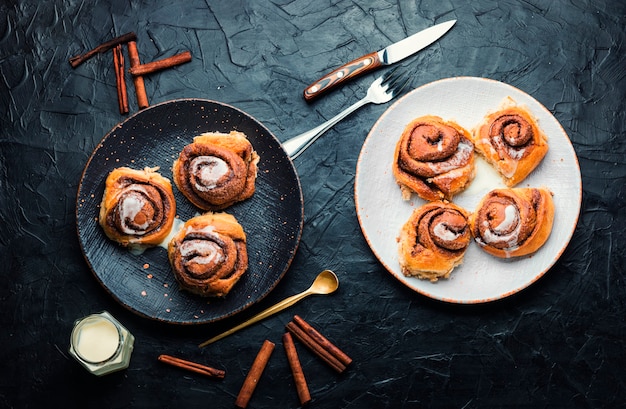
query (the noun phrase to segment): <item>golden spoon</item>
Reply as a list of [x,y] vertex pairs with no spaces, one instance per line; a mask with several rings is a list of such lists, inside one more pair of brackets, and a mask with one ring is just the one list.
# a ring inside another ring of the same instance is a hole
[[313,294],[320,295],[325,295],[333,293],[338,288],[339,282],[335,273],[330,270],[323,270],[316,278],[310,287],[305,291],[287,298],[263,311],[250,319],[235,327],[204,342],[199,345],[200,348],[204,347],[233,333],[252,324],[257,322],[293,305],[297,302],[306,297]]

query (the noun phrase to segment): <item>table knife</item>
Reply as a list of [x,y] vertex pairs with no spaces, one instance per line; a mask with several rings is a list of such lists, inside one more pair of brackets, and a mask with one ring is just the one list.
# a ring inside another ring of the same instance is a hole
[[386,47],[379,51],[373,52],[360,57],[340,67],[316,81],[305,89],[303,94],[306,101],[310,101],[328,90],[353,78],[382,66],[396,63],[421,50],[434,42],[444,35],[456,22],[456,20],[451,20],[425,29],[419,32]]

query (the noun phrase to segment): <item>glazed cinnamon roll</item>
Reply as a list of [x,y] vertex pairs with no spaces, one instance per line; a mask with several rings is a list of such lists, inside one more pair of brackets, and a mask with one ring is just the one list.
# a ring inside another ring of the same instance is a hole
[[397,182],[401,189],[403,199],[409,200],[412,192],[416,193],[426,201],[451,200],[454,195],[464,189],[474,177],[474,149],[470,133],[452,121],[447,121],[435,116],[425,116],[416,119],[406,126],[396,146],[392,169]]
[[464,209],[452,203],[441,201],[434,201],[426,204],[414,210],[408,221],[403,225],[399,237],[399,260],[403,274],[429,280],[435,282],[443,278],[448,278],[455,267],[462,263],[464,255],[471,240],[471,236],[467,220],[470,215]]
[[486,252],[500,258],[506,258],[522,256],[534,253],[546,242],[552,230],[554,215],[554,205],[551,192],[544,188],[513,188],[509,189],[496,189],[487,194],[480,202],[469,220],[471,231],[475,241]]
[[173,165],[173,179],[178,188],[193,204],[201,209],[213,211],[225,209],[233,204],[250,198],[254,193],[259,157],[244,134],[236,131],[232,131],[228,134],[222,133],[206,133],[195,137],[193,142],[185,147]]
[[507,186],[513,187],[526,178],[540,163],[548,151],[547,137],[539,127],[535,118],[526,108],[516,105],[512,99],[507,98],[500,109],[488,115],[484,120],[473,132],[474,143],[477,151],[482,156],[499,172]]
[[207,213],[192,218],[186,222],[181,230],[173,237],[168,246],[168,257],[176,279],[181,288],[198,295],[219,297],[226,296],[248,268],[248,261],[246,241],[246,236],[243,229],[234,216],[224,213]]
[[113,170],[107,177],[99,214],[99,223],[108,237],[124,246],[155,246],[161,243],[171,231],[176,211],[176,205],[170,181],[157,172],[158,168],[147,168],[143,170],[135,170],[124,166]]

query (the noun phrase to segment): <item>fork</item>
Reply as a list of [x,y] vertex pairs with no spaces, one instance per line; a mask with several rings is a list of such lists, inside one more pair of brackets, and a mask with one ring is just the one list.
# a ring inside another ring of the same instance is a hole
[[282,144],[285,150],[291,159],[295,159],[319,138],[325,132],[347,116],[361,107],[369,103],[380,104],[388,102],[401,93],[405,86],[409,83],[410,75],[408,71],[404,70],[399,70],[399,66],[378,77],[368,88],[366,96],[329,120],[314,128],[301,134],[289,139]]

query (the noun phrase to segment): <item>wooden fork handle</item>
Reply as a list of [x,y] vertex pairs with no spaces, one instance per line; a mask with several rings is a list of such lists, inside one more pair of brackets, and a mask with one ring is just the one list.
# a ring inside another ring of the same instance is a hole
[[306,101],[311,101],[320,95],[341,84],[360,75],[373,70],[383,65],[379,57],[378,52],[373,52],[354,60],[340,67],[311,84],[304,90],[303,95]]

